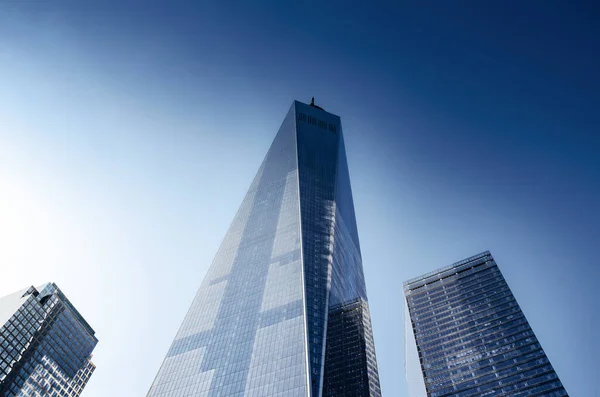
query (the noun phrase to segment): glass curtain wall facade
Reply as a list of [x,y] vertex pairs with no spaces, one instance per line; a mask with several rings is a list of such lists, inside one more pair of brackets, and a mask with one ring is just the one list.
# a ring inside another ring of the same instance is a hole
[[514,297],[491,254],[485,252],[449,266],[403,283],[406,300],[406,368],[409,388],[413,397],[430,397],[505,396],[518,397],[533,396],[562,397],[568,395]]
[[[284,120],[241,205],[151,386],[148,396],[156,397],[193,396],[312,396],[380,396],[379,386],[363,271],[340,119],[318,107],[295,101]],[[360,386],[361,394],[346,394],[333,391],[341,381],[351,381]],[[342,327],[327,328],[331,318],[333,323],[341,321],[354,324],[354,333]],[[347,372],[354,360],[363,360],[364,365]]]
[[92,352],[97,343],[93,330],[55,284],[49,283],[39,288],[31,287],[0,299],[0,369],[0,395],[6,397],[27,397],[32,396],[75,397],[80,395],[95,368],[91,360]]

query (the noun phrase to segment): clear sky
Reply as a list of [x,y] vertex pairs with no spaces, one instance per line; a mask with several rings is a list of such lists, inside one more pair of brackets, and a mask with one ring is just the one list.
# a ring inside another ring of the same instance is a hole
[[233,2],[53,1],[0,1],[0,297],[32,284],[55,281],[96,330],[100,342],[93,358],[98,367],[83,397],[144,396],[206,271],[292,100],[308,102],[313,95],[319,105],[342,117],[367,282],[382,389],[386,397],[407,396],[403,364],[402,281],[490,249],[570,395],[599,397],[598,374],[600,311],[598,254],[600,215],[600,12],[597,5],[562,1],[437,2],[426,7],[415,2],[371,5],[364,2],[246,2]]

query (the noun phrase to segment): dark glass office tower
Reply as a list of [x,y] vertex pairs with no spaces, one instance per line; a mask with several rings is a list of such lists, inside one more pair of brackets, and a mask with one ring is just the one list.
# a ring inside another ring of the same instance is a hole
[[93,330],[54,283],[49,283],[37,288],[31,287],[0,299],[0,395],[4,397],[48,396],[57,397],[75,397],[80,395],[95,368],[91,360],[91,355],[97,341]]
[[407,304],[405,320],[406,334],[406,368],[411,397],[430,397],[505,396],[516,397],[535,396],[556,397],[568,395],[539,343],[490,253],[485,252],[404,283],[404,290]]
[[316,106],[294,102],[259,169],[165,358],[148,394],[153,397],[198,396],[242,396],[255,397],[278,396],[380,396],[378,377],[358,236],[340,118]]

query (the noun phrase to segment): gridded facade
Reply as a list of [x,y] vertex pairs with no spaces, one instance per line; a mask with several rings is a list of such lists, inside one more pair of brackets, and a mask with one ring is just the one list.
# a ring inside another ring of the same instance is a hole
[[[441,397],[494,396],[524,397],[529,396],[563,397],[568,395],[539,343],[490,253],[485,252],[439,270],[403,283],[408,312],[405,317],[407,334],[406,364],[413,396]],[[418,373],[425,387],[418,387],[414,376]]]
[[91,354],[97,342],[94,332],[55,284],[50,283],[38,288],[32,287],[0,299],[0,319],[3,325],[0,329],[0,395],[7,397],[45,396],[60,397],[74,397],[80,395],[95,368],[91,360]]
[[[351,338],[328,330],[329,307],[350,303],[359,298],[368,315],[368,307],[340,119],[318,107],[294,102],[259,169],[163,362],[148,394],[153,397],[198,396],[315,396],[327,396],[323,391],[324,377],[330,366],[325,359],[329,338]],[[379,389],[372,336],[356,333],[353,337],[359,349],[369,349],[372,361],[366,388],[372,383]],[[370,320],[367,314],[363,320],[370,333]]]
[[324,395],[330,396],[347,397],[380,396],[381,392],[378,380],[378,373],[368,306],[362,298],[358,298],[352,302],[331,308],[329,313],[327,334],[326,361],[324,384]]

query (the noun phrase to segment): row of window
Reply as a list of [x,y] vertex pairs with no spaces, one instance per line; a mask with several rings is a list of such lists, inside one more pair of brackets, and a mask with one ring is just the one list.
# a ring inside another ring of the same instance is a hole
[[306,114],[302,113],[298,112],[300,113],[297,113],[297,120],[300,121],[305,122],[311,125],[317,126],[319,128],[330,131],[330,132],[337,133],[337,128],[335,124],[328,123],[322,120],[320,120],[312,116],[307,116]]

